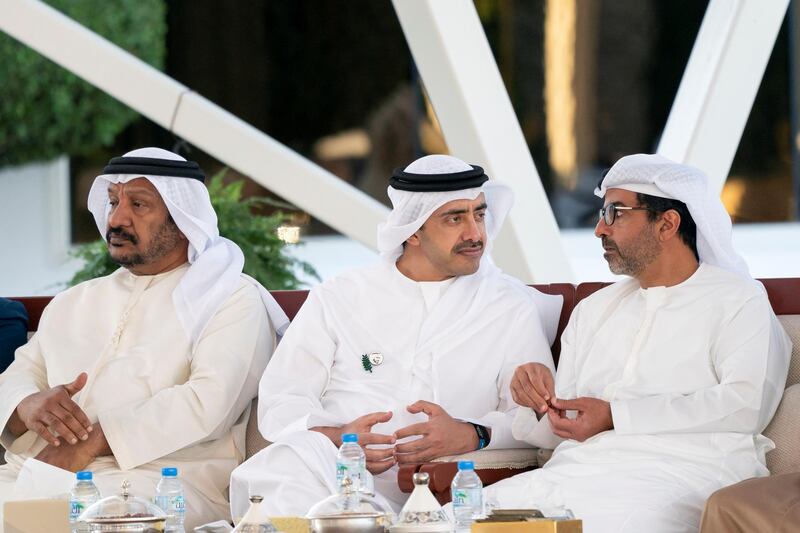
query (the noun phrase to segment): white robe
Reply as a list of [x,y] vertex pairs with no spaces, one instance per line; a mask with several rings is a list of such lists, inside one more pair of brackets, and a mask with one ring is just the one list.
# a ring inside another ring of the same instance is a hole
[[713,491],[746,478],[767,475],[765,455],[774,445],[761,434],[773,415],[783,392],[792,344],[772,312],[766,294],[757,283],[703,263],[692,277],[677,286],[641,289],[635,280],[622,281],[598,292],[577,305],[562,338],[562,350],[555,382],[558,398],[593,397],[611,402],[614,429],[597,435],[582,443],[553,436],[547,416],[539,421],[531,408],[520,409],[514,422],[513,435],[539,447],[558,447],[544,468],[515,476],[487,488],[485,497],[503,507],[536,507],[555,510],[570,508],[591,533],[632,532],[697,532],[704,502]]
[[[249,494],[260,494],[270,515],[304,515],[315,502],[335,491],[335,446],[325,436],[307,429],[316,426],[340,426],[370,412],[393,411],[392,420],[374,427],[373,432],[387,434],[428,417],[410,415],[405,407],[420,399],[440,404],[452,417],[492,427],[490,448],[511,448],[525,446],[510,435],[515,406],[508,387],[516,366],[528,360],[553,366],[549,347],[560,312],[561,297],[546,296],[489,267],[473,275],[455,278],[437,299],[430,285],[414,282],[401,274],[393,263],[382,262],[370,267],[345,274],[315,288],[291,325],[264,374],[259,389],[259,429],[267,440],[274,442],[234,471],[231,480],[231,507],[233,517],[244,515]],[[397,489],[396,467],[374,478],[375,489],[397,509],[407,497]],[[362,366],[362,355],[376,352],[383,355],[383,361],[369,372]]]
[[[5,425],[19,402],[31,393],[73,381],[82,371],[89,374],[88,384],[74,398],[93,423],[99,421],[114,455],[100,458],[89,465],[103,497],[118,493],[123,479],[130,479],[133,493],[151,499],[162,467],[177,467],[186,491],[187,529],[229,515],[226,494],[230,472],[244,459],[244,432],[251,399],[255,397],[259,379],[273,349],[275,339],[257,288],[243,277],[239,287],[220,308],[204,331],[194,351],[174,310],[172,292],[188,268],[184,266],[157,276],[135,276],[123,268],[106,277],[85,282],[56,296],[43,313],[37,334],[16,352],[15,362],[0,377],[0,422]],[[6,430],[0,439],[6,450],[7,465],[0,467],[0,501],[15,497],[48,496],[67,492],[75,474],[53,477],[54,481],[41,487],[48,466],[29,459],[46,446],[46,442],[31,431],[16,439]]]

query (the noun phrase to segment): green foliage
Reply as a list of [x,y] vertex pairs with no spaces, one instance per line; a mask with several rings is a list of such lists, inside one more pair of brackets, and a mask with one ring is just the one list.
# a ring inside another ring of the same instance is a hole
[[[320,279],[312,266],[287,254],[288,245],[277,236],[277,228],[291,220],[290,215],[279,211],[271,215],[264,215],[257,213],[261,208],[268,205],[291,209],[291,206],[263,197],[251,197],[243,199],[241,195],[244,181],[238,181],[225,185],[223,180],[225,169],[211,179],[208,188],[212,204],[217,214],[220,234],[236,243],[242,249],[245,259],[244,272],[257,280],[268,289],[277,290],[297,289],[302,283],[295,275],[299,271],[309,277]],[[80,246],[73,252],[73,256],[84,261],[84,266],[69,282],[70,286],[114,272],[119,267],[110,259],[105,241],[100,239]]]
[[[117,134],[139,115],[135,112],[6,34],[0,32],[0,156],[0,166],[52,158],[60,154],[83,155],[112,144]],[[163,0],[100,1],[96,0],[46,0],[53,7],[157,68],[163,68],[165,54],[166,8]]]
[[238,244],[245,256],[244,272],[257,280],[270,290],[299,288],[300,282],[294,274],[298,269],[308,276],[319,279],[318,275],[311,265],[290,256],[286,253],[287,244],[277,236],[277,228],[291,220],[289,215],[279,211],[271,215],[258,215],[258,210],[268,205],[289,209],[293,207],[264,197],[240,198],[244,181],[238,181],[225,185],[223,180],[224,170],[212,178],[208,187],[213,207],[217,214],[220,234]]
[[83,260],[85,265],[73,276],[68,285],[73,286],[88,280],[108,275],[115,271],[119,266],[112,261],[107,249],[106,243],[104,239],[100,239],[89,243],[82,244],[70,254],[74,257]]

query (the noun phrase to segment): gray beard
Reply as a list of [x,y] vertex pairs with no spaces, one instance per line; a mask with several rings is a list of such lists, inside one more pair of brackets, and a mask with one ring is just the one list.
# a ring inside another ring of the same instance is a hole
[[180,242],[181,233],[176,224],[170,220],[166,220],[159,228],[147,249],[139,253],[135,253],[120,257],[111,256],[112,261],[120,266],[127,268],[149,264],[163,257],[174,249]]

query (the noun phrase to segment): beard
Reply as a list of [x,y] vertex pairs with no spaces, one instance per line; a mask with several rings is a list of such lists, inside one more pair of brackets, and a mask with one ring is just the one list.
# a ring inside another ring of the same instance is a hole
[[[182,234],[172,219],[168,217],[157,230],[147,248],[143,251],[115,256],[109,243],[108,247],[112,261],[121,266],[127,268],[149,264],[160,259],[173,250],[179,245]],[[106,240],[109,241],[111,235],[126,239],[135,245],[140,241],[135,235],[130,234],[119,228],[111,228],[107,231]]]
[[639,276],[661,253],[662,247],[653,231],[643,231],[632,241],[622,248],[610,238],[602,236],[602,246],[606,251],[605,257],[613,274],[635,277]]

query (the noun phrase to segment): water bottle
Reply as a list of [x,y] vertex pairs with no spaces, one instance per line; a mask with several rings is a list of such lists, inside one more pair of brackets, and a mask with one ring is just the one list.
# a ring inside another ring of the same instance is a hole
[[177,477],[178,473],[176,468],[162,468],[162,477],[157,485],[154,499],[156,504],[168,515],[165,530],[168,533],[185,533],[184,527],[185,511],[185,500],[183,488],[181,481]]
[[460,461],[458,464],[458,472],[451,485],[452,507],[456,523],[456,529],[469,529],[474,519],[483,516],[482,491],[482,482],[474,470],[474,465],[472,461]]
[[70,509],[69,516],[70,528],[73,533],[84,531],[83,526],[76,522],[81,513],[88,507],[99,500],[100,496],[99,491],[93,481],[93,476],[91,471],[81,471],[76,473],[76,481],[70,491]]
[[358,445],[358,434],[342,434],[342,444],[337,454],[336,468],[337,487],[341,487],[343,479],[348,476],[352,483],[353,490],[358,491],[365,488],[366,472],[366,457],[363,449]]

